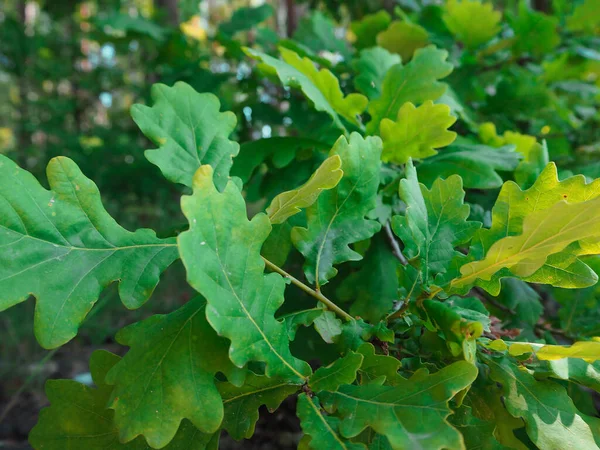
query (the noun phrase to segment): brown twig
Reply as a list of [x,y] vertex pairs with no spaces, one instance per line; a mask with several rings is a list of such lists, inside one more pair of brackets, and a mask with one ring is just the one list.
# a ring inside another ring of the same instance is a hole
[[387,222],[384,227],[387,239],[392,249],[394,255],[400,262],[404,266],[408,265],[408,261],[403,254],[398,243],[395,238],[390,226],[389,222]]

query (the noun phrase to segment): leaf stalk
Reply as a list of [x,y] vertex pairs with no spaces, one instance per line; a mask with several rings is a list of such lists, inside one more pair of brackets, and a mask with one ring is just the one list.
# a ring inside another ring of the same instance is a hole
[[281,268],[265,258],[262,257],[267,267],[283,276],[285,278],[289,279],[293,284],[325,305],[329,309],[347,321],[353,321],[354,319],[352,316],[339,307],[320,292],[311,288]]

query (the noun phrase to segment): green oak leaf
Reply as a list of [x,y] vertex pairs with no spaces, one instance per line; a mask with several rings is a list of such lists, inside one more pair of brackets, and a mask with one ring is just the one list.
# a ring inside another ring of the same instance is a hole
[[296,53],[283,47],[279,47],[283,61],[279,60],[268,55],[251,49],[244,50],[251,56],[261,61],[275,71],[283,85],[301,89],[314,105],[315,109],[327,113],[333,120],[336,127],[345,131],[345,127],[340,117],[355,125],[360,126],[358,116],[366,109],[368,99],[360,94],[350,94],[345,97],[340,87],[339,81],[332,72],[326,69],[318,70],[311,59],[306,57],[302,58]]
[[37,299],[34,324],[36,337],[43,348],[55,348],[67,342],[75,336],[79,327],[97,300],[102,290],[114,281],[119,281],[119,294],[125,306],[131,309],[137,308],[145,303],[158,283],[160,275],[178,256],[174,239],[158,239],[153,230],[143,229],[130,232],[119,226],[103,207],[97,186],[83,174],[72,160],[62,157],[52,159],[47,168],[50,190],[45,190],[32,175],[4,156],[0,155],[0,280],[0,312],[22,302],[32,295]]
[[337,341],[343,330],[343,325],[341,319],[338,318],[335,312],[328,310],[323,307],[323,313],[315,319],[314,324],[315,329],[326,343],[331,344]]
[[349,352],[345,356],[336,360],[328,366],[317,369],[310,378],[308,385],[311,390],[316,393],[323,391],[334,391],[338,389],[340,385],[353,383],[357,375],[357,371],[361,366],[363,359],[363,355],[359,353]]
[[579,412],[568,395],[564,387],[551,381],[542,381],[536,380],[528,369],[517,365],[506,357],[498,359],[488,357],[485,361],[491,369],[491,379],[503,385],[504,402],[510,414],[525,421],[527,433],[532,442],[539,448],[563,448],[567,441],[572,448],[598,449],[600,444],[600,419],[588,416]]
[[[568,335],[572,335],[584,337],[592,337],[600,335],[600,309],[599,305],[600,297],[598,294],[599,285],[595,284],[594,286],[584,289],[552,289],[553,296],[560,305],[558,313],[561,327]],[[597,271],[599,265],[595,263],[594,270]]]
[[400,196],[407,206],[405,216],[394,216],[392,220],[392,226],[395,233],[405,244],[404,252],[409,260],[418,260],[423,282],[427,283],[436,274],[445,272],[447,266],[457,253],[454,247],[469,241],[475,232],[481,227],[481,223],[467,220],[470,210],[469,206],[464,204],[465,193],[462,188],[462,180],[458,175],[452,175],[447,180],[437,179],[430,190],[418,182],[416,170],[409,159],[406,169],[406,178],[400,181]]
[[449,421],[454,427],[459,430],[464,439],[466,450],[503,450],[507,448],[499,443],[494,434],[496,426],[495,422],[483,420],[475,416],[469,406],[463,405],[450,416]]
[[404,21],[394,21],[388,28],[377,35],[377,44],[390,52],[400,55],[403,61],[407,62],[412,58],[416,50],[425,47],[429,42],[429,36],[427,30],[418,24]]
[[198,93],[190,86],[182,82],[177,82],[171,87],[161,84],[153,84],[151,92],[154,103],[152,107],[138,104],[134,105],[131,110],[132,118],[146,136],[160,148],[146,151],[145,156],[150,162],[158,167],[168,180],[191,187],[193,175],[202,164],[210,164],[214,170],[215,183],[220,190],[227,182],[233,159],[239,153],[239,145],[227,138],[235,128],[237,120],[233,112],[220,112],[220,102],[215,95],[208,93]]
[[293,35],[293,44],[297,43],[304,47],[309,49],[316,54],[326,50],[332,53],[337,53],[345,59],[349,59],[350,55],[350,50],[346,41],[337,37],[335,33],[336,26],[333,21],[319,10],[313,10],[308,14],[304,15],[299,22],[298,26]]
[[368,111],[371,116],[371,120],[367,125],[367,132],[372,134],[378,131],[380,123],[384,118],[393,120],[397,117],[399,109],[407,102],[419,104],[429,100],[437,100],[446,90],[446,85],[438,81],[451,73],[453,65],[445,61],[448,55],[447,51],[438,49],[432,45],[416,50],[413,58],[407,65],[397,64],[388,70],[382,85],[382,93],[381,97],[372,101],[369,105]]
[[274,11],[273,7],[268,4],[263,4],[257,7],[244,7],[236,9],[233,13],[229,21],[219,24],[219,32],[232,36],[238,32],[250,30],[273,15]]
[[142,434],[153,448],[160,448],[169,443],[176,433],[182,419],[189,419],[200,431],[210,434],[219,429],[223,415],[223,404],[214,382],[215,373],[221,372],[238,385],[243,382],[245,371],[234,366],[229,360],[227,354],[229,342],[218,336],[208,323],[205,316],[206,301],[198,296],[179,309],[167,315],[155,315],[150,318],[122,329],[117,335],[117,342],[130,347],[129,352],[107,373],[106,382],[114,387],[108,407],[115,410],[115,422],[120,432],[120,441],[127,442]]
[[517,450],[527,450],[528,448],[516,435],[514,431],[524,429],[524,423],[521,419],[513,417],[506,409],[502,396],[502,388],[486,376],[479,378],[466,395],[465,404],[469,405],[474,416],[484,422],[493,422],[495,425],[494,436],[499,443],[507,448]]
[[284,192],[276,196],[272,201],[266,211],[272,224],[280,224],[286,221],[290,217],[300,212],[302,208],[306,208],[312,205],[318,198],[321,193],[325,190],[333,189],[339,182],[344,174],[341,168],[342,162],[339,155],[332,155],[321,164],[306,183],[296,189]]
[[515,152],[513,146],[507,146],[499,148],[493,148],[482,145],[465,145],[461,144],[448,147],[442,152],[423,161],[419,166],[419,179],[429,187],[438,178],[447,178],[453,175],[459,175],[462,179],[465,187],[475,189],[492,189],[502,187],[503,179],[499,172],[512,172],[519,164],[521,157],[519,153]]
[[360,384],[367,384],[372,383],[396,386],[405,380],[398,372],[402,363],[397,359],[391,356],[378,354],[375,353],[375,347],[369,343],[364,343],[357,349],[357,353],[363,354],[363,360],[358,372]]
[[304,271],[309,282],[320,286],[336,275],[337,271],[333,266],[347,261],[361,260],[361,255],[350,249],[349,245],[368,238],[380,229],[380,223],[364,218],[368,213],[375,208],[381,162],[381,140],[376,137],[363,138],[357,133],[351,133],[349,140],[342,136],[338,140],[330,152],[330,156],[337,155],[341,158],[344,175],[336,187],[322,193],[314,204],[306,209],[307,221],[307,228],[295,227],[292,231],[292,240],[295,246],[305,257]]
[[319,396],[328,411],[335,411],[341,417],[340,432],[343,437],[352,438],[361,433],[365,428],[370,427],[376,432],[387,437],[393,449],[416,448],[462,450],[463,442],[460,433],[447,422],[446,418],[451,412],[448,406],[448,401],[474,381],[477,375],[477,367],[461,360],[452,364],[433,374],[427,374],[426,370],[419,370],[410,379],[400,381],[397,386],[386,386],[375,384],[341,386],[337,392],[322,392]]
[[380,47],[373,47],[360,52],[359,58],[352,61],[352,67],[358,73],[354,80],[354,85],[357,90],[365,95],[371,100],[381,97],[382,86],[388,70],[393,66],[400,63],[401,59],[399,55],[393,54]]
[[372,323],[379,322],[392,308],[394,303],[398,298],[399,280],[395,275],[401,264],[391,251],[383,233],[379,233],[372,238],[371,243],[359,270],[351,274],[341,283],[336,291],[337,297],[344,302],[351,302],[350,315],[361,317]]
[[364,16],[359,20],[351,22],[350,29],[354,35],[354,47],[359,50],[368,49],[377,45],[377,35],[381,32],[387,29],[391,22],[391,17],[389,13],[383,9],[382,9],[377,12],[372,14],[368,14]]
[[437,154],[436,149],[450,145],[456,138],[456,133],[447,130],[457,119],[450,114],[450,107],[443,104],[434,104],[429,100],[417,107],[408,101],[399,109],[396,121],[385,118],[380,123],[380,133],[383,143],[382,161],[397,164],[405,164],[410,158],[423,159]]
[[566,27],[569,31],[578,32],[584,32],[593,35],[600,25],[600,6],[596,0],[585,0],[576,6],[572,14],[567,19]]
[[219,391],[223,397],[224,413],[222,428],[228,432],[230,436],[237,440],[250,438],[254,433],[255,425],[259,417],[259,407],[265,405],[273,412],[285,399],[299,390],[301,386],[278,378],[271,378],[250,373],[247,377],[243,386],[237,387],[230,383],[223,382],[218,384]]
[[327,449],[330,450],[365,450],[366,448],[363,444],[350,442],[342,438],[339,434],[340,419],[334,416],[325,414],[317,397],[311,397],[305,393],[298,396],[297,410],[297,414],[300,419],[300,424],[306,436],[311,438],[307,444],[307,448],[315,450]]
[[310,365],[291,356],[285,324],[275,319],[274,314],[284,301],[285,280],[276,272],[265,275],[260,250],[271,230],[269,219],[265,214],[257,214],[250,222],[247,218],[245,202],[237,186],[232,182],[228,183],[222,194],[217,191],[212,181],[213,169],[207,165],[198,170],[193,181],[194,194],[182,198],[182,209],[190,224],[190,229],[178,236],[180,254],[187,271],[188,283],[207,299],[206,317],[218,334],[230,340],[229,356],[233,363],[240,368],[250,361],[260,361],[266,363],[266,376],[280,376],[292,381],[303,380],[311,373]]
[[517,54],[526,53],[531,53],[536,56],[542,56],[552,51],[560,42],[560,37],[557,30],[559,19],[555,17],[536,11],[529,7],[526,1],[520,0],[518,10],[518,16],[508,15],[509,22],[514,31],[515,35],[512,47],[513,52]]
[[[90,367],[93,380],[97,388],[92,388],[71,380],[49,380],[46,385],[46,392],[51,405],[41,411],[38,422],[31,432],[29,438],[31,444],[35,449],[56,450],[74,449],[105,450],[152,450],[141,436],[129,443],[120,443],[119,438],[119,431],[113,420],[114,411],[106,408],[113,387],[104,383],[105,376],[120,359],[117,355],[100,350],[93,353],[90,362]],[[219,434],[204,434],[191,425],[189,421],[183,421],[176,435],[168,445],[162,448],[166,450],[214,450],[218,448]]]
[[479,0],[449,0],[445,6],[442,18],[447,27],[457,40],[465,44],[467,48],[475,48],[491,40],[501,30],[500,23],[502,15],[499,11],[494,11],[492,3],[484,3]]

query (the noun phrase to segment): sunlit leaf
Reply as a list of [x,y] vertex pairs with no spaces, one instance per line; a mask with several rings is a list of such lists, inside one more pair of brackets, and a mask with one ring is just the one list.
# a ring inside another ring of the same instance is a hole
[[381,121],[380,132],[383,143],[383,150],[382,157],[383,161],[398,164],[405,164],[410,158],[417,159],[423,159],[437,154],[436,149],[450,144],[456,139],[456,133],[447,130],[457,119],[450,114],[450,108],[443,104],[435,104],[431,101],[427,101],[417,108],[410,102],[405,103],[398,112],[398,118],[394,121],[386,118]]
[[146,158],[158,167],[168,180],[191,187],[193,175],[201,165],[208,164],[213,166],[215,181],[219,189],[223,188],[227,182],[234,157],[239,153],[239,145],[227,138],[235,128],[237,120],[232,112],[220,112],[220,103],[217,97],[209,93],[198,93],[190,86],[182,82],[177,82],[172,88],[162,84],[153,84],[152,91],[153,106],[134,105],[131,110],[132,117],[145,135],[159,147],[145,152]]
[[246,216],[246,206],[241,193],[234,183],[228,183],[222,194],[217,191],[212,181],[213,171],[210,166],[201,166],[194,178],[194,195],[182,198],[182,209],[190,224],[190,230],[179,235],[178,242],[181,256],[187,271],[189,283],[207,299],[206,317],[216,332],[230,340],[229,357],[236,366],[242,367],[249,361],[260,361],[265,363],[267,376],[280,376],[292,381],[303,380],[312,372],[308,364],[292,356],[289,349],[289,341],[284,323],[275,319],[274,314],[284,301],[285,280],[277,273],[264,274],[264,263],[260,255],[260,250],[271,229],[268,217],[260,213],[249,222]]

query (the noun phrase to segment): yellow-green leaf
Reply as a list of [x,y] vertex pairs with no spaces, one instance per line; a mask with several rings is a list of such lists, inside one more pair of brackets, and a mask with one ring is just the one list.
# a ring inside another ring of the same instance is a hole
[[457,119],[450,114],[450,108],[444,104],[434,104],[430,100],[418,107],[409,102],[405,103],[398,112],[397,120],[383,119],[380,126],[380,132],[383,143],[382,161],[399,164],[404,164],[411,158],[423,159],[438,153],[435,149],[451,144],[456,139],[456,133],[447,130]]
[[494,275],[502,269],[507,268],[512,275],[524,278],[532,275],[545,264],[548,257],[563,250],[572,243],[590,240],[595,244],[600,237],[600,227],[596,226],[600,219],[600,196],[593,199],[579,203],[567,203],[563,201],[557,203],[549,208],[532,214],[526,217],[523,223],[523,232],[519,235],[502,238],[491,246],[484,259],[466,264],[460,268],[462,277],[452,282],[454,286],[469,285],[478,279],[491,280]]
[[596,340],[588,341],[579,341],[570,346],[560,345],[551,345],[535,343],[519,342],[508,342],[498,339],[486,345],[490,349],[498,351],[503,351],[508,350],[509,354],[513,356],[519,356],[528,353],[533,353],[538,359],[552,361],[567,358],[576,358],[581,359],[589,363],[600,360],[600,341]]
[[307,182],[297,189],[284,192],[275,197],[267,209],[267,213],[272,224],[280,224],[286,221],[290,217],[301,211],[301,208],[305,208],[311,206],[318,198],[322,191],[334,188],[339,182],[343,175],[343,171],[341,170],[342,162],[339,155],[332,155],[323,162]]
[[[490,228],[480,230],[475,236],[468,257],[464,257],[465,263],[483,259],[493,245],[507,237],[520,235],[524,229],[523,225],[526,218],[554,207],[559,203],[573,205],[598,198],[600,194],[600,179],[588,184],[584,176],[579,175],[559,181],[555,164],[550,162],[542,172],[532,187],[522,191],[517,184],[511,181],[504,183],[492,211],[492,223]],[[547,254],[544,263],[536,272],[529,275],[520,274],[525,281],[549,284],[557,287],[574,288],[586,287],[595,284],[598,278],[594,271],[578,258],[580,255],[600,253],[599,245],[593,240],[584,240],[553,254]],[[500,277],[512,275],[507,269],[486,280],[470,277],[470,283],[476,283],[495,296],[500,290]],[[464,291],[470,284],[454,282],[453,287],[464,286],[458,291]],[[557,209],[554,214],[559,213]]]
[[370,103],[368,110],[371,116],[371,120],[367,126],[367,132],[372,134],[378,132],[380,123],[384,118],[393,119],[397,117],[399,109],[407,102],[419,104],[429,100],[436,100],[446,91],[447,85],[438,81],[451,73],[453,66],[446,61],[448,55],[447,51],[438,49],[432,45],[416,50],[413,58],[407,65],[396,64],[388,70],[382,85],[382,93],[380,97]]
[[377,36],[377,44],[390,52],[400,55],[403,61],[407,61],[411,59],[415,51],[420,48],[425,47],[429,42],[428,34],[426,30],[418,24],[400,21],[395,21],[384,31],[380,32]]
[[500,30],[501,13],[493,9],[493,4],[480,1],[481,0],[449,0],[446,4],[442,19],[452,34],[468,48],[474,48],[491,40]]

